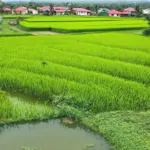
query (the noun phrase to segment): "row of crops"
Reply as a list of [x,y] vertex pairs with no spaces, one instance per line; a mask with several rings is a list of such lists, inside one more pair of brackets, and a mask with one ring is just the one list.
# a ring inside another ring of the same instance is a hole
[[93,17],[89,18],[90,17],[82,17],[84,18],[78,17],[74,17],[70,18],[64,17],[48,17],[50,18],[44,17],[33,17],[20,22],[20,26],[25,29],[32,30],[51,30],[65,32],[72,32],[91,31],[100,31],[119,30],[138,29],[142,29],[148,27],[148,25],[147,21],[143,19],[123,18],[116,18],[116,19],[107,17],[101,18],[97,17]]
[[[97,112],[113,110],[124,110],[128,109],[135,110],[145,110],[149,109],[149,104],[150,90],[149,86],[150,82],[150,67],[149,69],[150,61],[150,50],[146,47],[150,46],[149,39],[141,36],[133,35],[120,45],[120,41],[129,34],[107,33],[103,34],[65,35],[60,35],[48,37],[26,37],[4,38],[0,39],[1,44],[0,47],[1,51],[0,52],[0,84],[1,88],[20,91],[34,96],[52,101],[56,95],[61,95],[60,103],[64,103],[83,110],[90,110],[93,112]],[[113,36],[113,38],[119,41],[116,43],[112,43],[108,39]],[[133,49],[134,42],[137,48]],[[143,44],[137,42],[141,40]],[[91,35],[95,40],[91,38]],[[109,47],[113,44],[113,47]]]
[[[32,22],[78,22],[91,21],[89,22],[96,21],[115,21],[128,20],[128,18],[122,18],[108,17],[104,16],[106,17],[89,16],[50,16],[52,17],[48,16],[37,16],[35,17],[30,17],[26,19],[25,20],[25,21]],[[130,18],[130,20],[140,20],[142,19],[136,18]]]

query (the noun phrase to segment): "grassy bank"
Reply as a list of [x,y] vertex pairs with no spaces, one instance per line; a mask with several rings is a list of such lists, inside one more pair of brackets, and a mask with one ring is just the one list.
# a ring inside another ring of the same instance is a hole
[[31,34],[19,29],[19,28],[16,27],[18,26],[13,26],[9,25],[9,20],[7,19],[3,19],[2,23],[0,25],[0,37],[13,36],[24,36],[31,35]]
[[51,107],[44,104],[40,104],[34,103],[33,104],[16,100],[17,101],[10,101],[4,92],[0,91],[0,108],[1,112],[0,121],[0,125],[6,124],[23,122],[39,120],[44,120],[64,117],[65,116],[71,117],[78,120],[81,123],[86,126],[86,127],[91,129],[97,133],[99,133],[105,137],[110,142],[115,145],[115,147],[119,150],[131,150],[135,149],[140,150],[148,150],[150,147],[149,119],[150,111],[144,112],[122,111],[107,112],[95,114],[93,114],[90,112],[85,112],[79,111],[79,110],[69,106],[60,104],[53,103]]

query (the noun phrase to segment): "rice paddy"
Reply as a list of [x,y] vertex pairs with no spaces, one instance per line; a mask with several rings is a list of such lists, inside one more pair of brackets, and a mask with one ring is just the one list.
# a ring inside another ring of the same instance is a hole
[[[150,103],[150,46],[149,37],[127,33],[116,32],[112,32],[77,34],[60,34],[53,36],[42,36],[4,37],[0,38],[0,89],[6,91],[16,91],[26,95],[30,95],[38,99],[39,103],[33,103],[15,100],[10,100],[5,92],[0,92],[0,124],[21,121],[41,120],[51,118],[56,118],[68,116],[79,121],[96,132],[101,133],[119,150],[146,150],[150,149],[149,117]],[[39,29],[45,30],[50,29],[56,29],[62,31],[77,32],[86,31],[107,30],[134,29],[147,27],[147,23],[144,19],[101,17],[42,17],[31,17],[20,22],[21,26],[32,30]]]
[[96,31],[107,31],[118,30],[141,29],[148,27],[147,21],[146,21],[143,19],[132,19],[120,18],[115,19],[110,17],[101,17],[103,18],[97,17],[74,17],[70,18],[64,17],[46,17],[33,17],[20,22],[20,26],[25,29],[30,30],[49,30],[63,32],[77,32]]

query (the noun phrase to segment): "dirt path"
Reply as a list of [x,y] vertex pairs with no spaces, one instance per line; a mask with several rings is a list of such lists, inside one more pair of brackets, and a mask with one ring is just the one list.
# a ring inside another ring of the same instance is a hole
[[29,33],[31,33],[33,35],[38,35],[36,36],[41,35],[59,35],[60,33],[48,31],[29,31]]

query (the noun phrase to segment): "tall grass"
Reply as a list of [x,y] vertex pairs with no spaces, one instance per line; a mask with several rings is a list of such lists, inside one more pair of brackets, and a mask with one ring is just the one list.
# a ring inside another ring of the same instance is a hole
[[[148,67],[149,59],[149,54],[146,58],[146,53],[142,52],[144,47],[135,51],[128,49],[112,48],[112,52],[114,51],[111,58],[111,49],[104,46],[99,46],[101,41],[96,40],[96,44],[88,44],[83,40],[92,35],[84,34],[86,35],[64,35],[49,37],[39,37],[7,38],[1,38],[0,53],[0,65],[1,69],[0,78],[0,84],[1,88],[6,89],[15,90],[41,98],[47,99],[54,102],[56,95],[60,97],[59,104],[66,104],[84,110],[89,110],[93,112],[116,110],[124,110],[128,109],[137,110],[147,110],[149,107],[149,100],[150,94],[149,90],[150,72],[150,68]],[[93,37],[96,36],[100,37],[102,34],[96,35],[94,33]],[[147,39],[143,38],[143,42],[147,43]],[[122,53],[127,55],[128,57],[122,55]],[[143,66],[144,62],[148,66]],[[138,39],[140,36],[134,36]],[[44,61],[46,65],[42,65]],[[70,42],[69,46],[66,44]],[[93,40],[91,37],[91,43]],[[109,48],[109,40],[108,42],[108,46]],[[19,45],[15,45],[19,42]],[[91,49],[95,47],[95,50]]]
[[0,120],[9,119],[7,118],[12,117],[12,104],[9,100],[5,92],[1,91],[0,92]]
[[46,105],[47,104],[43,104],[33,103],[25,102],[17,100],[10,100],[5,92],[0,91],[0,124],[4,122],[4,123],[11,122],[33,120],[40,120],[47,119],[53,117],[57,117],[57,113],[51,107]]
[[109,110],[122,110],[126,109],[141,110],[145,110],[149,108],[149,89],[146,88],[140,85],[132,83],[128,85],[127,86],[126,91],[118,88],[118,92],[117,92],[112,88],[108,86],[100,85],[98,86],[94,84],[83,84],[54,77],[50,77],[45,75],[41,75],[18,70],[19,69],[1,69],[3,73],[1,74],[0,75],[0,84],[2,88],[12,90],[16,89],[15,90],[30,94],[35,96],[38,97],[50,100],[53,100],[53,96],[58,95],[65,97],[69,95],[70,99],[61,99],[64,101],[60,101],[60,103],[64,103],[84,110],[90,110],[94,112],[97,112]]

